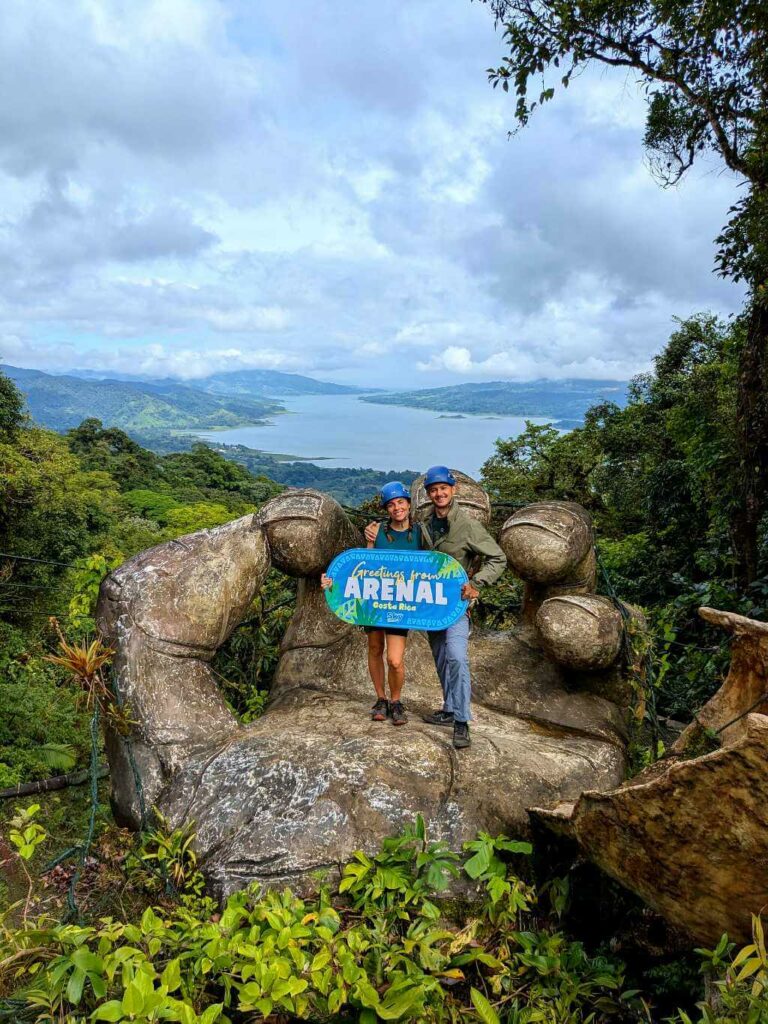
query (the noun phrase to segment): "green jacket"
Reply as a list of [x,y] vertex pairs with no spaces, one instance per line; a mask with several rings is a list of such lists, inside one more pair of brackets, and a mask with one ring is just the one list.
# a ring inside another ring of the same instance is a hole
[[453,500],[448,513],[449,530],[435,543],[430,532],[432,510],[429,511],[419,520],[426,546],[431,549],[439,550],[454,557],[468,572],[477,555],[482,561],[481,567],[471,580],[476,587],[493,584],[502,574],[507,567],[507,560],[503,551],[481,523],[468,514]]

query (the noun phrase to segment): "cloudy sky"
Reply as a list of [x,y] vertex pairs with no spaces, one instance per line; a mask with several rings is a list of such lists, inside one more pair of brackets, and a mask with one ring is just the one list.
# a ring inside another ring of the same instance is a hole
[[726,316],[739,307],[740,292],[712,275],[713,241],[736,194],[735,183],[715,166],[701,167],[678,188],[664,191],[650,178],[642,152],[643,104],[631,78],[621,73],[584,75],[511,140],[513,100],[488,86],[485,71],[504,51],[486,6],[466,0],[332,0],[114,0],[3,0],[0,20],[0,361],[60,371],[76,367],[189,378],[240,367],[275,368],[349,382],[409,387],[482,379],[553,377],[623,378],[646,367],[680,317],[708,308]]

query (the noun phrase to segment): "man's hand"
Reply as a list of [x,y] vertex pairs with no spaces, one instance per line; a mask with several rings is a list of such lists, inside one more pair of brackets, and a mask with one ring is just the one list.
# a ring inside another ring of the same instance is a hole
[[480,591],[469,582],[467,582],[462,586],[461,595],[461,599],[470,601],[475,600],[480,596]]
[[368,543],[374,545],[381,525],[379,522],[372,522],[365,526],[364,532],[365,538]]

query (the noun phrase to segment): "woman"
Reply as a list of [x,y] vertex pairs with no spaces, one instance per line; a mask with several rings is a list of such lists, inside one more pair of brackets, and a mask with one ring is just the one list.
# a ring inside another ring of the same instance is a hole
[[[405,724],[407,720],[401,698],[404,681],[404,657],[408,633],[408,629],[365,627],[368,640],[368,668],[377,696],[371,715],[373,721],[385,721],[388,715],[396,726]],[[400,481],[386,483],[381,490],[381,506],[388,513],[389,521],[377,530],[375,541],[367,541],[366,547],[394,550],[421,550],[424,546],[422,542],[421,528],[411,520],[409,491]],[[386,692],[384,659],[386,651],[390,697],[388,701]],[[325,590],[332,585],[333,580],[324,574],[321,578],[321,585]]]

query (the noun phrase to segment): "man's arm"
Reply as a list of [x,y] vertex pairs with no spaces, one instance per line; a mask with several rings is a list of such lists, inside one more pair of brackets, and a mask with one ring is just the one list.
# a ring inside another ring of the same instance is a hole
[[366,542],[366,547],[370,549],[375,547],[376,540],[381,524],[378,522],[372,522],[367,524],[364,530],[364,534]]
[[490,534],[477,520],[472,520],[473,524],[468,545],[471,551],[482,558],[482,566],[472,578],[472,585],[476,587],[492,584],[497,581],[507,567],[506,555]]

